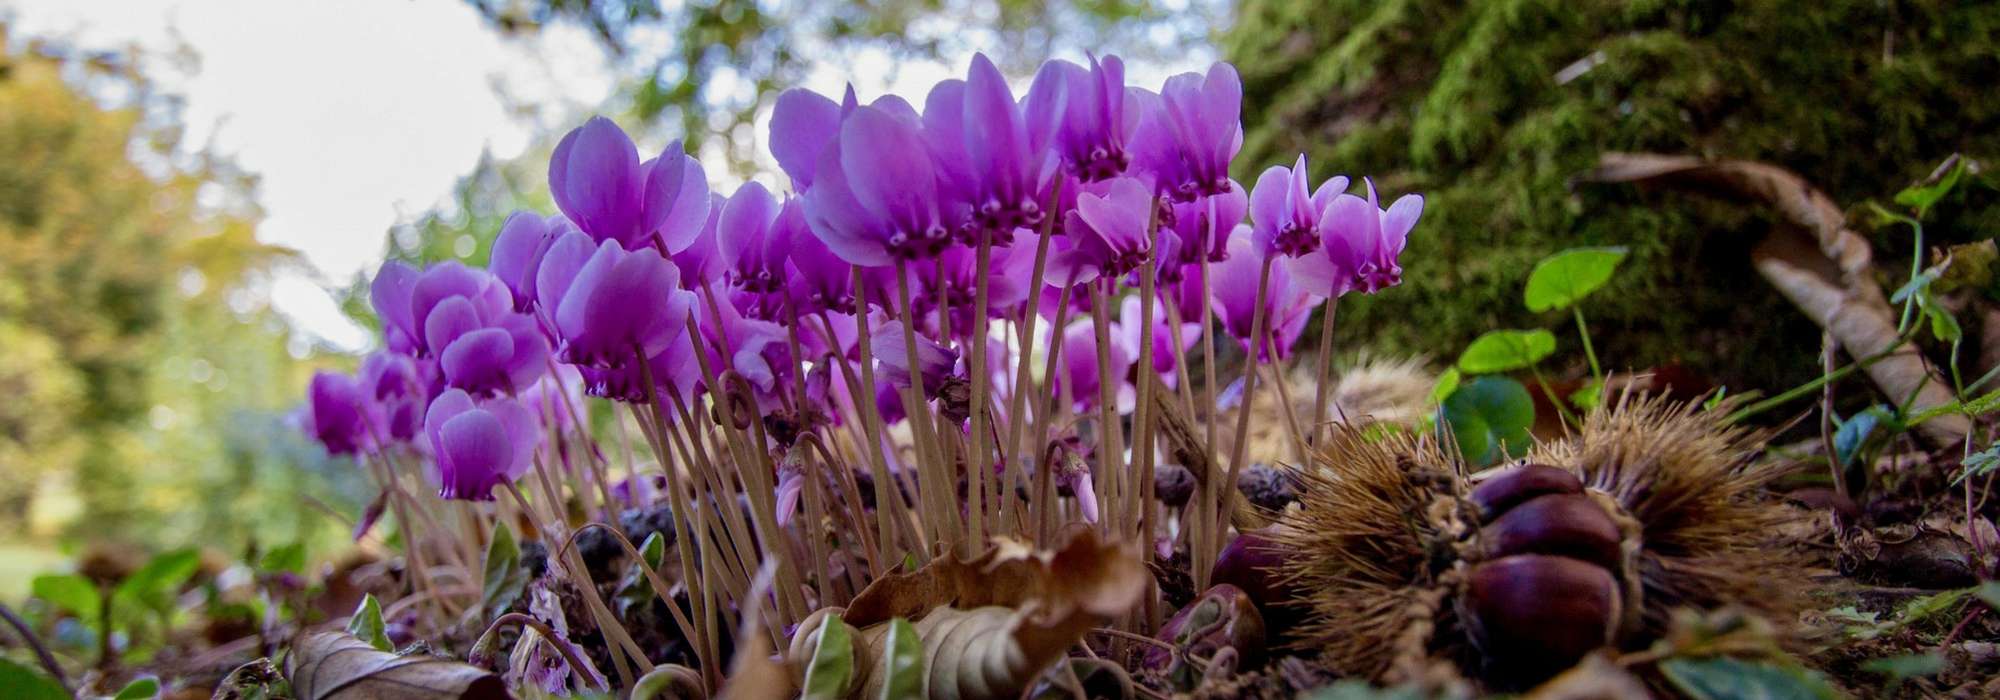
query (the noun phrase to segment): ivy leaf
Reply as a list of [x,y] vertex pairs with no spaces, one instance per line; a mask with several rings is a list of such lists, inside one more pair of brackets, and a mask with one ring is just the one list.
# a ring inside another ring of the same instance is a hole
[[54,680],[37,671],[16,663],[0,655],[0,688],[7,688],[7,697],[19,700],[70,700],[70,695]]
[[886,680],[880,696],[881,700],[891,700],[923,696],[926,675],[923,644],[914,626],[906,619],[899,617],[889,621],[889,629],[884,647],[888,651],[884,656],[882,674]]
[[133,680],[127,684],[113,696],[113,700],[143,700],[159,697],[161,689],[160,681],[156,677],[146,676]]
[[346,631],[378,650],[387,652],[394,651],[394,647],[386,635],[386,628],[378,600],[372,594],[365,594],[364,599],[352,615],[346,627]]
[[1791,665],[1782,666],[1718,657],[1706,659],[1672,658],[1661,663],[1660,668],[1669,681],[1684,694],[1697,700],[1733,700],[1759,698],[1778,700],[1831,700],[1842,697],[1819,674]]
[[1532,444],[1531,428],[1535,415],[1533,398],[1521,383],[1505,377],[1478,377],[1464,384],[1443,403],[1440,410],[1442,421],[1449,429],[1467,460],[1477,464],[1491,463],[1507,455],[1522,453]]
[[1473,341],[1462,354],[1457,363],[1458,369],[1467,374],[1488,374],[1519,369],[1534,365],[1554,352],[1556,340],[1553,334],[1544,329],[1530,330],[1501,330],[1489,331]]
[[1570,307],[1608,282],[1619,264],[1627,256],[1628,250],[1622,247],[1604,247],[1600,248],[1576,248],[1558,252],[1540,261],[1531,272],[1525,291],[1525,302],[1530,311],[1539,312]]
[[804,700],[839,700],[847,696],[857,678],[855,663],[855,647],[851,626],[833,616],[824,622],[817,631],[818,641],[805,674],[803,696]]
[[32,595],[76,616],[87,625],[95,625],[100,615],[101,602],[95,586],[82,576],[73,574],[53,574],[35,577],[30,585]]
[[527,571],[519,564],[520,552],[509,527],[503,525],[496,527],[483,564],[482,607],[488,619],[492,619],[511,606],[518,599],[528,582]]

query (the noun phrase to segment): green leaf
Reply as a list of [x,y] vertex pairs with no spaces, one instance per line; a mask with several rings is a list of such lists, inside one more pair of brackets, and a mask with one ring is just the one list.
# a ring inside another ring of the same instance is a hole
[[151,698],[156,698],[160,695],[161,685],[157,677],[148,676],[135,679],[127,684],[113,696],[113,700],[143,700]]
[[16,663],[4,657],[0,657],[0,688],[6,689],[5,696],[11,700],[71,700],[70,695],[54,680],[33,669]]
[[1872,448],[1885,442],[1893,435],[1902,432],[1903,427],[1887,406],[1879,404],[1869,407],[1841,422],[1833,439],[1838,464],[1843,467],[1853,464],[1857,458]]
[[880,696],[881,700],[897,700],[903,698],[924,697],[926,674],[923,655],[924,646],[913,625],[907,619],[895,618],[890,621],[890,627],[884,646],[886,653],[883,660],[883,676],[886,680]]
[[657,570],[664,559],[665,547],[664,539],[660,532],[656,531],[649,534],[640,547],[642,557],[648,569]]
[[267,551],[260,561],[259,570],[268,573],[281,573],[285,572],[303,574],[306,563],[305,548],[303,543],[292,543]]
[[1895,203],[1913,209],[1921,216],[1932,206],[1952,190],[1965,169],[1965,161],[1961,159],[1947,173],[1936,182],[1911,186],[1896,194],[1894,198]]
[[1473,341],[1462,354],[1457,363],[1458,369],[1468,374],[1488,374],[1519,369],[1534,365],[1554,352],[1556,340],[1552,333],[1543,329],[1530,330],[1501,330],[1489,331]]
[[1622,247],[1578,248],[1561,251],[1540,261],[1530,274],[1525,291],[1525,300],[1528,310],[1536,312],[1567,308],[1607,283],[1628,251]]
[[483,566],[483,576],[482,609],[490,620],[513,605],[528,584],[527,570],[519,563],[520,551],[509,528],[503,524],[495,528]]
[[163,553],[154,557],[131,576],[120,583],[115,593],[121,601],[131,601],[157,612],[172,609],[174,592],[199,569],[199,555],[194,549],[183,549]]
[[1972,593],[1974,589],[1967,588],[1949,590],[1909,600],[1899,607],[1899,624],[1908,626],[1953,610]]
[[380,651],[393,652],[395,648],[386,635],[386,628],[378,600],[371,594],[365,594],[364,599],[352,615],[346,627],[346,631]]
[[1793,665],[1774,665],[1719,657],[1706,659],[1673,658],[1662,662],[1659,667],[1669,681],[1686,695],[1697,700],[1743,700],[1760,699],[1783,700],[1829,700],[1841,697],[1819,674]]
[[837,616],[828,615],[819,629],[817,644],[804,676],[803,699],[808,700],[840,700],[846,697],[857,679],[852,628]]
[[35,577],[30,585],[32,595],[76,616],[89,625],[95,625],[101,610],[101,599],[94,584],[79,574],[53,574]]
[[1448,369],[1439,376],[1431,392],[1432,402],[1440,404],[1458,389],[1463,378],[1457,367]]
[[1603,395],[1603,384],[1599,380],[1592,378],[1566,398],[1571,404],[1587,412],[1596,408],[1601,402]]
[[1477,464],[1489,464],[1504,456],[1523,453],[1532,443],[1531,429],[1535,416],[1534,402],[1528,391],[1520,382],[1504,377],[1479,377],[1463,384],[1440,407],[1443,425],[1448,426],[1466,459]]

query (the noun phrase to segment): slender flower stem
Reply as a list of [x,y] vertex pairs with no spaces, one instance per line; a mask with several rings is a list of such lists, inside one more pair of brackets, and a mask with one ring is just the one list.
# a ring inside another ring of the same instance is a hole
[[1122,448],[1122,426],[1117,405],[1117,389],[1122,377],[1113,372],[1110,356],[1112,341],[1109,330],[1108,298],[1105,290],[1110,281],[1107,277],[1090,284],[1093,328],[1096,339],[1096,359],[1098,366],[1099,418],[1096,432],[1099,446],[1095,467],[1097,496],[1107,520],[1103,528],[1114,533],[1122,533],[1126,527],[1123,494],[1129,470]]
[[1601,387],[1605,379],[1604,375],[1593,347],[1590,334],[1580,307],[1572,306],[1573,315],[1579,334],[1582,346],[1585,351],[1596,384]]
[[[1207,226],[1203,233],[1198,261],[1200,272],[1201,317],[1204,369],[1202,405],[1208,408],[1208,419],[1204,421],[1206,445],[1212,450],[1217,449],[1219,411],[1215,409],[1218,388],[1215,364],[1216,351],[1214,337],[1216,326],[1213,322],[1210,254],[1217,236],[1227,235],[1216,227],[1217,210],[1212,197],[1207,208]],[[1223,526],[1217,516],[1223,490],[1233,490],[1233,484],[1219,484],[1209,480],[1199,488],[1201,507],[1194,509],[1197,521],[1191,528],[1191,561],[1196,590],[1206,590],[1211,566],[1220,549],[1219,537]]]
[[62,668],[53,655],[40,639],[36,637],[24,621],[10,608],[0,603],[0,619],[4,619],[22,639],[24,645],[33,650],[40,664],[66,693],[72,692],[68,679]]
[[[898,545],[888,519],[880,507],[891,498],[902,498],[890,481],[899,477],[889,469],[883,450],[885,426],[875,399],[876,384],[872,346],[872,330],[868,325],[868,292],[862,267],[852,267],[857,325],[857,341],[862,389],[851,396],[861,408],[867,434],[865,450],[875,471],[875,485],[877,492],[879,538],[884,545],[884,553],[893,560],[899,560],[906,551]],[[927,523],[919,519],[914,547],[918,551],[928,551],[930,539]]]
[[989,500],[989,485],[992,469],[987,447],[986,427],[988,412],[990,374],[987,353],[989,286],[989,273],[992,231],[981,225],[975,256],[975,294],[969,352],[971,381],[969,438],[971,443],[966,462],[970,501],[968,505],[969,520],[965,540],[977,544],[985,541]]
[[[1047,258],[1054,227],[1059,217],[1056,213],[1063,181],[1059,179],[1052,185],[1049,205],[1043,208],[1045,215],[1038,232],[1038,240],[1030,278],[1028,297],[1021,309],[1021,317],[1018,324],[1016,368],[1006,414],[1007,434],[1001,450],[1024,458],[1029,455],[1039,455],[1044,452],[1040,443],[1024,448],[1020,442],[1026,418],[1024,402],[1034,384],[1030,372],[1035,325],[1039,315],[1039,304],[1044,290]],[[1011,519],[1016,496],[1013,486],[1017,482],[1019,469],[1030,466],[1010,460],[1005,467],[1007,476],[1002,485],[1003,518]],[[1009,532],[1026,531],[1026,524],[1016,524],[1016,528],[1002,528]],[[1049,468],[1047,464],[1036,465],[1044,472]],[[1045,376],[1045,386],[1052,386],[1052,381]]]
[[1320,433],[1325,426],[1326,412],[1330,386],[1334,335],[1339,301],[1336,295],[1325,302],[1321,323],[1320,341],[1318,346],[1314,409],[1312,424],[1308,426],[1310,443],[1315,448],[1320,445]]
[[[1267,256],[1262,262],[1253,314],[1250,346],[1243,373],[1244,386],[1241,400],[1237,406],[1238,419],[1229,470],[1223,482],[1217,485],[1221,493],[1221,503],[1216,513],[1218,534],[1222,527],[1220,523],[1234,507],[1233,501],[1237,491],[1235,485],[1247,460],[1249,419],[1254,401],[1257,378],[1256,368],[1262,355],[1265,321],[1268,313],[1264,310],[1273,258]],[[1219,548],[1210,553],[1212,557],[1220,554],[1219,541],[1210,544]]]

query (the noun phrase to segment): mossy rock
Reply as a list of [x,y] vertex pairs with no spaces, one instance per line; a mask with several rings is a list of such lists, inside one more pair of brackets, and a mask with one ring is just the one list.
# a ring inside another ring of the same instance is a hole
[[[1237,175],[1247,181],[1259,167],[1309,153],[1315,175],[1372,174],[1387,196],[1417,190],[1428,197],[1425,215],[1404,256],[1406,285],[1375,297],[1343,299],[1340,335],[1349,342],[1448,359],[1480,332],[1497,327],[1553,327],[1575,373],[1581,356],[1567,317],[1525,311],[1521,287],[1536,260],[1572,246],[1626,244],[1633,253],[1617,280],[1585,303],[1600,356],[1617,368],[1684,363],[1738,389],[1775,389],[1816,376],[1819,332],[1754,273],[1747,252],[1777,220],[1741,205],[1625,186],[1570,186],[1605,151],[1647,151],[1766,161],[1795,169],[1844,205],[1883,201],[1955,152],[1988,162],[2000,155],[2000,4],[1834,0],[1826,3],[1502,0],[1472,4],[1439,0],[1246,0],[1221,44],[1244,78],[1247,135]],[[2000,196],[1989,170],[1939,206],[1926,235],[1933,245],[2000,234]],[[1908,264],[1909,232],[1886,228],[1875,234],[1883,270]]]

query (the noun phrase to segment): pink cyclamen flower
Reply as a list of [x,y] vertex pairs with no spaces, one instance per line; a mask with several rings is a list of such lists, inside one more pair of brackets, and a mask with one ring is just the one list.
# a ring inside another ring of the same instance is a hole
[[1238,233],[1231,237],[1229,259],[1212,266],[1211,299],[1223,330],[1242,342],[1246,350],[1252,347],[1253,326],[1258,315],[1263,315],[1267,342],[1256,344],[1259,361],[1287,358],[1302,332],[1312,310],[1321,301],[1295,280],[1285,265],[1272,264],[1261,310],[1256,304],[1261,270],[1265,259],[1257,254],[1246,227],[1239,227]]
[[938,168],[927,146],[919,116],[907,103],[891,96],[852,110],[842,118],[836,142],[823,148],[804,202],[811,229],[832,251],[851,264],[866,266],[890,265],[897,260],[930,259],[952,243],[953,223],[964,220],[963,204],[946,199],[940,187]]
[[963,167],[963,195],[971,205],[971,229],[991,231],[999,242],[1011,241],[1014,229],[1039,223],[1058,162],[1051,146],[1061,117],[1063,95],[1061,73],[1041,71],[1031,86],[1025,104],[1017,102],[997,66],[983,54],[975,54],[966,81],[946,80],[934,87],[923,112],[925,129],[942,165]]
[[1060,391],[1068,391],[1074,410],[1083,413],[1097,410],[1102,404],[1100,393],[1104,381],[1113,383],[1114,408],[1121,414],[1130,412],[1136,405],[1136,390],[1127,379],[1136,360],[1135,348],[1122,343],[1115,333],[1107,349],[1110,362],[1109,375],[1101,375],[1098,354],[1098,346],[1093,319],[1076,319],[1064,329],[1060,374],[1057,380]]
[[[1091,56],[1088,68],[1064,61],[1054,60],[1044,63],[1040,72],[1058,75],[1063,87],[1061,108],[1062,118],[1058,128],[1056,144],[1065,166],[1072,175],[1085,182],[1101,181],[1124,174],[1131,162],[1127,144],[1137,129],[1142,112],[1142,98],[1124,84],[1124,65],[1116,55],[1101,59]],[[1031,113],[1056,109],[1054,104],[1036,102],[1032,93],[1027,106]]]
[[466,392],[452,388],[438,396],[430,405],[425,417],[425,433],[432,451],[440,497],[455,500],[493,500],[492,487],[517,480],[529,470],[540,441],[541,429],[532,414],[513,399],[503,397],[476,401]]
[[1160,375],[1168,388],[1177,387],[1177,351],[1189,350],[1200,338],[1202,328],[1201,324],[1183,322],[1177,330],[1168,321],[1164,302],[1155,306],[1150,330],[1144,327],[1142,300],[1137,294],[1122,300],[1118,321],[1113,328],[1114,335],[1136,363],[1144,342],[1152,342],[1152,371]]
[[1229,191],[1217,194],[1200,196],[1189,202],[1174,202],[1168,207],[1161,223],[1162,229],[1171,229],[1181,240],[1179,262],[1188,265],[1197,264],[1205,252],[1211,262],[1226,259],[1229,235],[1246,217],[1249,210],[1249,198],[1244,187],[1233,184]]
[[[786,288],[786,265],[796,232],[807,231],[802,204],[796,200],[780,202],[760,184],[753,181],[744,185],[732,195],[724,206],[717,230],[717,244],[726,280],[763,300],[774,298]],[[766,309],[775,315],[778,309]]]
[[1130,273],[1145,262],[1153,244],[1150,228],[1155,201],[1149,188],[1134,178],[1119,178],[1088,186],[1087,190],[1079,194],[1074,211],[1067,212],[1064,228],[1070,243],[1059,255],[1051,255],[1047,279],[1082,281],[1097,275],[1116,277]]
[[780,167],[790,178],[795,191],[807,192],[813,184],[813,176],[827,148],[835,143],[843,115],[852,109],[855,101],[851,84],[847,90],[845,105],[803,88],[791,88],[780,93],[774,104],[770,129],[770,151]]
[[1169,77],[1156,100],[1147,100],[1146,112],[1135,135],[1135,167],[1151,174],[1159,191],[1178,201],[1190,201],[1199,196],[1224,193],[1235,187],[1228,177],[1229,164],[1241,147],[1243,136],[1240,120],[1242,89],[1236,70],[1229,63],[1216,63],[1204,74],[1187,73]]
[[539,303],[551,312],[564,361],[601,368],[619,368],[640,358],[656,356],[685,332],[695,295],[679,288],[680,272],[654,249],[628,251],[610,240],[596,245],[585,235],[573,232],[553,243],[536,275]]
[[369,300],[378,318],[382,321],[385,344],[391,351],[416,355],[422,332],[412,317],[411,300],[419,274],[416,269],[401,261],[389,260],[382,264],[371,282]]
[[701,289],[710,283],[723,279],[727,274],[722,256],[719,230],[722,211],[726,205],[728,199],[719,194],[712,194],[710,207],[706,220],[689,246],[673,254],[670,259],[681,274],[681,286],[690,291]]
[[1332,298],[1354,289],[1371,294],[1400,283],[1402,271],[1398,259],[1410,234],[1421,215],[1424,201],[1421,195],[1407,194],[1397,199],[1386,212],[1378,208],[1375,188],[1369,180],[1366,199],[1343,193],[1329,199],[1321,218],[1322,252],[1301,257],[1291,267],[1313,293]]
[[1276,254],[1297,258],[1316,251],[1321,247],[1324,215],[1334,199],[1346,189],[1349,181],[1345,176],[1337,176],[1322,183],[1318,189],[1309,193],[1306,157],[1301,153],[1294,167],[1274,166],[1265,170],[1254,185],[1250,197],[1253,240],[1260,255]]
[[314,374],[309,384],[304,419],[306,430],[332,454],[347,455],[372,451],[375,445],[371,423],[371,404],[354,377],[340,373],[321,371]]
[[658,157],[641,162],[633,142],[619,126],[604,117],[595,117],[563,137],[550,157],[549,188],[559,208],[577,227],[598,241],[614,240],[627,249],[659,245],[669,254],[686,248],[700,230],[710,204],[704,172],[697,161],[683,152],[678,141],[669,145]]
[[492,245],[487,268],[493,275],[504,283],[511,292],[516,310],[527,312],[535,300],[534,278],[542,257],[557,237],[575,228],[567,219],[559,215],[545,217],[529,211],[516,211],[507,218]]
[[433,393],[434,378],[440,379],[434,362],[414,358],[407,355],[390,351],[377,351],[363,358],[357,377],[359,387],[365,396],[373,401],[381,416],[388,439],[402,441],[414,438],[420,428],[423,413]]
[[908,352],[904,326],[900,320],[891,320],[880,325],[873,331],[870,341],[884,378],[895,387],[909,387],[912,383],[912,369],[919,371],[926,392],[935,393],[958,364],[958,353],[920,334],[916,336],[917,359],[913,364]]
[[488,272],[449,262],[428,268],[419,278],[412,296],[412,318],[422,331],[421,347],[435,354],[446,383],[477,395],[509,393],[525,388],[546,371],[549,347],[533,318],[515,310],[512,295],[507,286]]

